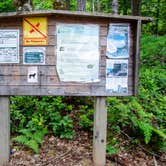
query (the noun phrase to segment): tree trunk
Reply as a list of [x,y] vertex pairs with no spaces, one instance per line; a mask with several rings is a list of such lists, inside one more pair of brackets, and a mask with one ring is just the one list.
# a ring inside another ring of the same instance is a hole
[[91,0],[91,11],[94,12],[95,12],[95,0]]
[[141,0],[131,0],[131,7],[132,15],[135,16],[139,16],[141,12]]
[[118,0],[112,0],[112,14],[118,14]]
[[97,0],[97,9],[99,13],[101,11],[101,7],[100,0]]
[[77,10],[80,11],[86,11],[86,0],[77,0]]
[[70,0],[66,0],[66,9],[69,10],[70,10]]

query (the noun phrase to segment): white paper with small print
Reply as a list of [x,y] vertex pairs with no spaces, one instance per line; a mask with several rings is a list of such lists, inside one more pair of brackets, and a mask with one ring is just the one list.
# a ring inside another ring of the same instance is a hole
[[57,24],[56,28],[57,40],[57,69],[60,80],[60,81],[64,81],[69,82],[69,81],[80,82],[88,83],[89,82],[98,82],[99,80],[99,27],[98,25],[94,25],[88,24],[89,25],[79,24]]
[[19,30],[0,30],[0,63],[19,63]]

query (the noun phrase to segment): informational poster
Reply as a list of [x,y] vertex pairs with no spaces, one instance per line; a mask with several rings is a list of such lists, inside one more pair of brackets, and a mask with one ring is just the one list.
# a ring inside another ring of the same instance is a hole
[[110,24],[109,29],[108,35],[107,38],[107,49],[106,56],[109,58],[128,58],[129,56],[129,45],[130,41],[129,34],[129,24],[124,24],[116,23],[114,24]]
[[23,44],[26,45],[47,45],[48,41],[47,28],[47,18],[45,17],[27,17],[29,18],[24,18],[23,21]]
[[27,80],[29,83],[37,83],[38,81],[38,68],[36,67],[28,67],[28,71]]
[[0,63],[19,63],[19,30],[0,30]]
[[106,90],[110,92],[111,93],[117,93],[119,94],[124,93],[128,93],[128,60],[117,60],[107,59],[106,65]]
[[45,64],[45,47],[24,47],[23,50],[23,63],[26,64]]
[[98,25],[94,25],[88,24],[87,25],[81,24],[57,24],[56,28],[57,38],[57,69],[60,80],[63,81],[87,82],[98,82],[99,80],[99,27]]

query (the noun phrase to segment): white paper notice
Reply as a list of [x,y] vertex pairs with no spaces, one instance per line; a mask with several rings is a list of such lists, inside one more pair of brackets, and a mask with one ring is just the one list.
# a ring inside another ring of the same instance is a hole
[[118,94],[124,93],[128,93],[128,60],[115,60],[107,59],[106,66],[107,64],[106,71],[106,90],[110,92],[111,93],[120,93]]
[[0,30],[0,63],[19,63],[19,31],[17,30]]
[[99,27],[98,25],[94,25],[70,24],[57,24],[56,28],[57,36],[57,69],[59,77],[61,81],[66,81],[85,82],[95,82],[99,81]]
[[129,42],[130,44],[129,37],[129,24],[122,24],[116,23],[114,24],[110,24],[109,29],[108,35],[107,38],[107,50],[106,54],[108,58],[128,58],[129,56]]
[[28,67],[28,72],[27,79],[29,83],[37,83],[38,81],[38,71],[37,67]]

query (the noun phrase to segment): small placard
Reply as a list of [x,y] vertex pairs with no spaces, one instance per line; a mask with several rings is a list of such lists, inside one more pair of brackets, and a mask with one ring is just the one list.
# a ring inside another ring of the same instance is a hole
[[38,81],[38,68],[36,67],[28,67],[28,71],[27,80],[29,83],[37,83]]
[[23,50],[23,63],[26,64],[45,64],[45,48],[43,47],[25,47]]
[[23,44],[26,45],[47,45],[48,41],[47,28],[47,18],[45,17],[27,17],[29,18],[24,18],[23,21]]

